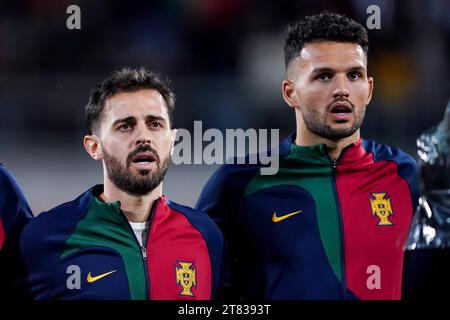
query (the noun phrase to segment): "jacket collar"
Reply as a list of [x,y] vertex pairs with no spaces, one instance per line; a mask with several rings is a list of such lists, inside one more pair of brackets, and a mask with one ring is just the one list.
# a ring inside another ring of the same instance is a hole
[[[88,193],[90,194],[91,198],[91,204],[99,209],[103,212],[107,212],[111,217],[115,216],[117,217],[118,215],[125,218],[121,210],[121,205],[120,201],[106,202],[102,201],[99,197],[103,192],[104,188],[104,184],[98,184],[89,189]],[[160,207],[167,206],[166,197],[163,195],[157,199],[156,199],[150,211],[154,209],[155,213],[160,210]]]
[[[285,156],[286,159],[298,160],[302,162],[306,162],[312,164],[317,164],[330,165],[331,161],[327,153],[327,144],[319,144],[307,146],[299,146],[294,143],[296,135],[296,132],[292,132],[280,145],[280,155]],[[349,144],[343,149],[341,154],[337,160],[339,165],[344,164],[348,164],[360,161],[367,157],[367,153],[362,145],[363,140],[361,137],[357,142]]]

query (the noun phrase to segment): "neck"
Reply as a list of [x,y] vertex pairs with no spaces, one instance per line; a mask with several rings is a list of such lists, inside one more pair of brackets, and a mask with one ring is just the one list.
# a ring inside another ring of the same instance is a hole
[[304,125],[300,127],[297,122],[297,129],[295,141],[295,144],[299,146],[309,146],[319,144],[327,144],[327,152],[329,156],[332,160],[338,159],[343,149],[350,144],[358,142],[360,138],[360,131],[359,129],[354,133],[350,136],[337,140],[333,140],[319,136],[306,129]]
[[148,194],[141,196],[133,196],[129,194],[118,188],[106,177],[104,180],[104,192],[99,196],[103,201],[108,202],[120,201],[121,205],[121,209],[129,221],[134,222],[143,222],[147,221],[152,207],[154,203],[158,198],[162,196],[162,183]]

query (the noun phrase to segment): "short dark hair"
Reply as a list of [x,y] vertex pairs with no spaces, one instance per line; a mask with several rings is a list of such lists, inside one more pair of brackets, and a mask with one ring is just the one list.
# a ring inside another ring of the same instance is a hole
[[289,25],[287,32],[284,51],[285,53],[285,64],[286,68],[293,59],[299,56],[302,49],[308,43],[323,41],[331,41],[355,43],[361,46],[366,55],[369,49],[367,29],[357,22],[343,15],[336,14],[325,11],[317,15],[307,16],[299,21]]
[[168,81],[163,81],[158,74],[150,71],[143,67],[138,69],[124,68],[114,72],[111,76],[95,86],[92,90],[90,94],[88,103],[85,108],[86,125],[89,134],[93,134],[99,127],[103,111],[107,100],[116,94],[124,92],[133,92],[141,90],[150,89],[158,91],[162,96],[166,104],[169,117],[169,123],[172,128],[173,121],[173,113],[175,101],[175,94],[169,86]]

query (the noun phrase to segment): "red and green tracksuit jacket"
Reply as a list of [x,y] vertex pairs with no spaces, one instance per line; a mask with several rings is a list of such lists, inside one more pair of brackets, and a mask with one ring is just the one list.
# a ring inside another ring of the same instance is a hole
[[339,158],[334,161],[327,156],[326,145],[300,147],[292,143],[295,133],[280,145],[280,170],[274,175],[260,175],[260,165],[247,165],[227,164],[218,169],[205,186],[196,207],[210,214],[224,233],[226,253],[224,277],[221,282],[222,293],[233,297],[265,299],[401,299],[403,248],[418,197],[417,188],[417,165],[411,157],[398,149],[382,145],[363,139],[345,148]]
[[18,281],[22,278],[19,257],[17,254],[18,248],[19,237],[24,227],[33,217],[32,212],[21,189],[13,175],[0,164],[0,300],[12,298],[16,298],[16,290],[20,285]]
[[21,252],[27,271],[27,282],[31,299],[111,299],[126,300],[130,299],[187,300],[207,300],[212,298],[217,287],[223,239],[220,230],[206,214],[167,200],[163,195],[155,202],[150,213],[150,220],[149,234],[141,247],[127,219],[120,209],[120,202],[104,203],[97,198],[103,191],[103,185],[98,185],[84,193],[76,199],[39,215],[26,226],[21,237]]

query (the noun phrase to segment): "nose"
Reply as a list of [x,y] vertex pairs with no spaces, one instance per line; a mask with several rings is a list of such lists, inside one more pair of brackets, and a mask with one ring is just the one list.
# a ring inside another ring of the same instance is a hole
[[151,144],[151,139],[148,137],[139,137],[136,141],[137,146],[138,145],[143,144]]
[[152,141],[150,133],[150,130],[148,130],[147,126],[145,125],[146,124],[138,126],[138,127],[136,139],[136,145],[145,144],[151,144]]
[[334,79],[333,99],[337,99],[343,97],[348,98],[349,94],[349,91],[347,85],[347,80],[346,76],[337,75]]

